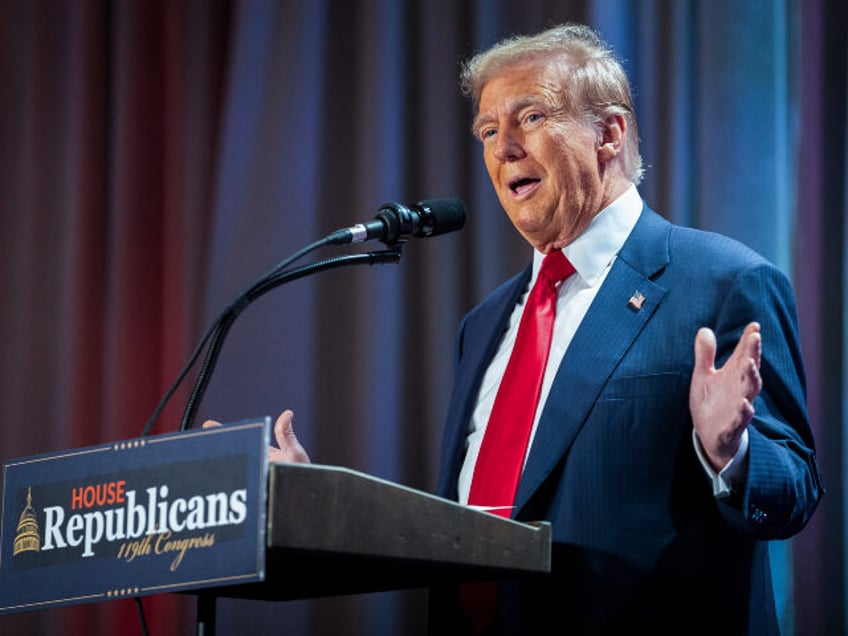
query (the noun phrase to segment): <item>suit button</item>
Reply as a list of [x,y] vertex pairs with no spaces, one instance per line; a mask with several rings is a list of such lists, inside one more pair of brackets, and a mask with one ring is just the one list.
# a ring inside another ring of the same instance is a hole
[[753,522],[761,526],[766,521],[767,517],[767,513],[763,510],[755,506],[751,506],[750,511],[750,517]]

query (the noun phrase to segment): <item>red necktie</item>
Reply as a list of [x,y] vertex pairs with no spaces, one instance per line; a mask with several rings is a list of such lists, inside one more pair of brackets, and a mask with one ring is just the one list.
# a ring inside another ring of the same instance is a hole
[[469,505],[493,508],[490,512],[509,518],[521,473],[535,415],[551,344],[557,297],[556,285],[574,272],[574,268],[559,249],[544,257],[537,280],[528,297],[510,359],[498,390],[476,463],[469,495]]
[[[516,340],[505,372],[498,390],[476,463],[469,495],[469,505],[491,508],[490,512],[506,518],[510,517],[536,410],[549,353],[553,330],[557,296],[556,285],[576,270],[559,249],[544,257],[537,280],[529,295],[522,315]],[[494,618],[496,590],[494,581],[462,585],[460,591],[462,606],[472,623],[475,633],[481,634]]]

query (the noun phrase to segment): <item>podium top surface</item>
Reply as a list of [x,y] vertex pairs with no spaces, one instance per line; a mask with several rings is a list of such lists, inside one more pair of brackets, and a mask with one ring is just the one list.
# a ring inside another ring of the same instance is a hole
[[441,583],[548,574],[551,566],[551,531],[548,523],[524,524],[482,512],[436,496],[343,467],[309,464],[271,464],[269,472],[266,578],[262,593],[253,586],[244,586],[223,595],[263,598],[297,598],[427,586]]

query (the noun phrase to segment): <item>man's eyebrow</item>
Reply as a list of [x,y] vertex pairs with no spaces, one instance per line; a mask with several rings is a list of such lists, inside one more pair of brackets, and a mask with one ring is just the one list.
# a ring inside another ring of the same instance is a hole
[[[505,111],[510,114],[516,113],[527,107],[542,105],[548,105],[548,102],[541,96],[533,94],[526,94],[517,96],[508,101]],[[478,134],[481,127],[486,124],[495,121],[496,117],[488,113],[478,113],[472,123],[471,129],[474,134]]]
[[481,128],[486,124],[494,121],[494,118],[488,115],[482,115],[478,114],[472,122],[471,129],[472,133],[478,136]]

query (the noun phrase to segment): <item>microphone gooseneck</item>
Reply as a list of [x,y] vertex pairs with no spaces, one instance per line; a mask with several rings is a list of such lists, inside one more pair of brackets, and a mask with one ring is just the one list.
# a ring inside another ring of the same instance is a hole
[[[439,198],[419,202],[410,206],[394,203],[385,204],[379,208],[374,220],[339,230],[302,248],[278,264],[254,283],[218,316],[196,346],[188,361],[154,410],[143,429],[142,437],[147,436],[171,397],[205,350],[205,358],[183,413],[180,428],[181,432],[191,428],[198,408],[210,380],[226,335],[238,316],[253,301],[273,288],[311,274],[350,265],[396,263],[400,260],[402,242],[409,237],[425,238],[463,229],[467,213],[462,201],[456,198]],[[321,247],[354,243],[373,239],[380,240],[388,246],[384,250],[362,254],[353,254],[321,260],[307,265],[289,269],[294,262]]]
[[423,238],[434,236],[462,229],[465,223],[466,213],[464,204],[457,198],[448,197],[422,201],[410,206],[397,203],[387,203],[379,208],[373,220],[336,231],[327,237],[329,243],[339,245],[359,242],[376,239],[390,245],[410,237]]

